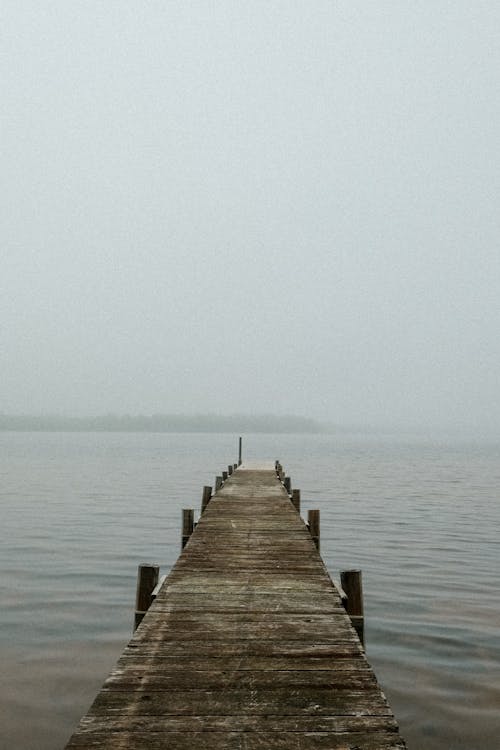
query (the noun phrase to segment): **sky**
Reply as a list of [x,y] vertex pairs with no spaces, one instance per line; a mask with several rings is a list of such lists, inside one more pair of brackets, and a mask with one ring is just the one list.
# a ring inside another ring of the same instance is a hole
[[412,2],[177,1],[3,0],[1,7],[0,412],[11,414],[292,413],[341,424],[414,426],[500,432],[500,211],[500,3],[427,0]]

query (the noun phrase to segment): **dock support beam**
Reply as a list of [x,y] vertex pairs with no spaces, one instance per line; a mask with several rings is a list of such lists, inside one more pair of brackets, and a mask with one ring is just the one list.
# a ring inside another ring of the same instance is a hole
[[222,485],[222,477],[221,475],[217,475],[215,479],[215,492],[216,492],[221,489]]
[[152,593],[158,583],[159,573],[159,566],[154,564],[144,564],[139,564],[138,569],[136,593],[136,601],[134,623],[134,631],[139,626],[152,601]]
[[292,493],[291,501],[296,510],[300,513],[300,489],[294,489],[293,488]]
[[239,467],[242,463],[242,438],[240,435],[239,440],[239,446],[238,461],[238,465]]
[[193,509],[182,509],[182,548],[185,547],[194,529],[194,513]]
[[308,512],[308,527],[313,540],[319,552],[320,549],[320,512],[318,508],[313,510],[309,509]]
[[361,570],[348,570],[340,572],[341,580],[341,585],[347,596],[347,600],[345,604],[346,611],[350,618],[353,626],[356,631],[363,646],[364,646],[364,613],[362,583],[362,574]]
[[283,478],[283,483],[288,495],[291,495],[292,488],[291,487],[291,476],[287,476]]

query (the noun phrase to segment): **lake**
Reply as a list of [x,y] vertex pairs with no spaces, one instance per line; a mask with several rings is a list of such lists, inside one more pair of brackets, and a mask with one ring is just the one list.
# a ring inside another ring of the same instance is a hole
[[[363,570],[367,655],[389,700],[410,750],[498,750],[500,731],[500,443],[387,435],[257,435],[244,436],[244,459],[279,458],[302,495],[302,513],[315,506],[321,510],[321,555],[334,578],[342,568],[359,567]],[[223,434],[75,433],[5,433],[0,433],[0,489],[2,530],[0,598],[2,668],[0,746],[25,750],[61,750],[131,636],[137,565],[141,562],[158,562],[166,574],[180,552],[181,508],[200,506],[202,485],[214,483],[214,476],[237,459],[237,436]]]

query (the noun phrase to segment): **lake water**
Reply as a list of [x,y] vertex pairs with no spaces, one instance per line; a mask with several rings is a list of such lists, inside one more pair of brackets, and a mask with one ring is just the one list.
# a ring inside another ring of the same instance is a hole
[[[244,458],[280,458],[295,487],[301,488],[303,515],[311,507],[321,508],[321,552],[331,574],[336,578],[340,569],[359,566],[363,571],[367,654],[390,701],[410,750],[498,750],[500,743],[500,443],[435,442],[409,437],[340,435],[251,435],[244,437]],[[230,435],[176,434],[0,433],[0,493],[3,540],[0,556],[0,640],[2,665],[0,746],[22,750],[57,750],[63,747],[131,635],[137,564],[158,561],[166,573],[179,555],[181,507],[200,507],[201,488],[237,458],[237,438]]]

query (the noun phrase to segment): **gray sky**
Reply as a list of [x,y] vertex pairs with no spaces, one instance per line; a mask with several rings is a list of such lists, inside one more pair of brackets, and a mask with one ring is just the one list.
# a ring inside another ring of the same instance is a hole
[[11,413],[196,412],[297,413],[344,423],[458,425],[494,431],[500,423],[500,278],[499,215],[500,4],[496,2],[322,2],[168,2],[3,0],[0,12],[2,129],[1,134],[0,411]]

